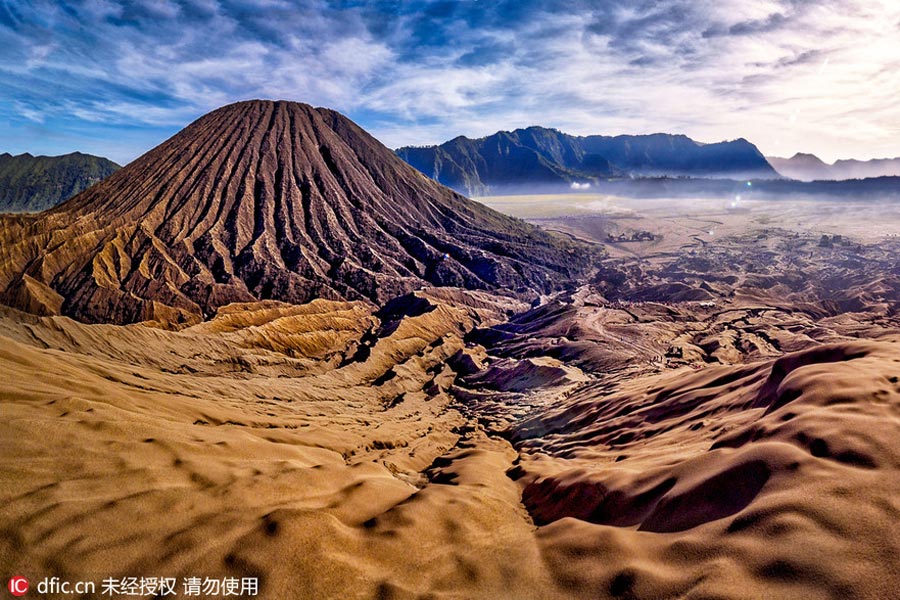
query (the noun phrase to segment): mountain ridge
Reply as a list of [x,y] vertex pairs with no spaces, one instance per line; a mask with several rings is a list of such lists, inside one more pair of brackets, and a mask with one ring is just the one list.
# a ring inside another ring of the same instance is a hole
[[57,205],[109,176],[122,167],[107,158],[76,152],[56,156],[34,155],[27,152],[17,155],[13,155],[7,152],[0,154],[0,212],[39,212]]
[[481,195],[506,187],[534,184],[565,185],[597,182],[604,179],[620,177],[667,176],[728,177],[735,179],[779,178],[778,174],[754,145],[743,138],[725,142],[699,143],[682,134],[663,134],[604,136],[600,135],[574,136],[550,128],[533,126],[511,131],[501,131],[486,137],[474,139],[458,136],[440,145],[400,147],[396,151],[398,155],[422,172],[449,187],[471,195]]
[[785,176],[802,181],[812,181],[819,180],[840,181],[856,179],[868,179],[881,177],[900,176],[900,157],[892,158],[879,158],[867,160],[849,159],[839,159],[831,163],[827,163],[814,154],[798,152],[789,158],[770,156],[766,157],[770,164],[780,173]]

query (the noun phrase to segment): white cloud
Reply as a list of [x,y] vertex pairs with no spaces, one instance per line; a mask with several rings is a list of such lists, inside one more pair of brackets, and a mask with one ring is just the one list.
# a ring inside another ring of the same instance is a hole
[[30,121],[37,123],[43,123],[45,119],[45,115],[40,111],[34,109],[20,102],[14,102],[13,105],[15,112]]
[[[87,0],[78,7],[80,22],[55,4],[34,4],[35,24],[17,31],[0,27],[0,40],[9,50],[10,59],[0,62],[0,77],[17,96],[16,114],[27,119],[73,116],[86,122],[178,126],[221,104],[253,97],[293,99],[345,111],[391,146],[440,142],[457,135],[487,135],[497,130],[539,124],[576,134],[681,132],[703,141],[748,137],[768,153],[816,152],[828,160],[849,156],[900,155],[900,47],[897,42],[900,5],[892,0],[828,0],[816,3],[787,0],[672,0],[640,5],[622,0],[589,1],[574,9],[550,11],[551,3],[459,4],[452,15],[426,17],[427,10],[378,14],[375,5],[339,10],[321,0],[256,0],[254,4],[209,0],[146,2],[127,8],[108,0]],[[483,11],[466,20],[459,11]]]

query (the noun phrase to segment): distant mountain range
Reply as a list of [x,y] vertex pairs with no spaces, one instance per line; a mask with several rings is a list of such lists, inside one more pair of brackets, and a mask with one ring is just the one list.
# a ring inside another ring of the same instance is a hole
[[0,212],[38,212],[52,207],[64,201],[114,173],[120,166],[105,158],[75,152],[59,156],[33,156],[27,153],[14,156],[8,153],[0,154]]
[[563,185],[577,187],[611,178],[630,177],[681,177],[747,179],[776,179],[780,177],[757,148],[745,139],[706,144],[695,141],[686,136],[665,134],[606,136],[572,136],[553,129],[535,126],[510,132],[502,131],[484,138],[472,139],[461,136],[437,146],[399,148],[396,154],[420,171],[443,184],[469,195],[482,195],[500,190],[532,190],[538,187]]
[[[498,193],[534,193],[589,189],[631,196],[726,196],[747,180],[753,180],[756,195],[813,195],[879,197],[896,197],[900,192],[900,159],[839,160],[829,165],[813,154],[796,153],[792,158],[766,157],[747,139],[705,144],[681,135],[572,136],[553,129],[535,126],[475,139],[460,136],[438,146],[404,147],[395,150],[396,155],[429,177],[470,197]],[[104,158],[76,152],[58,157],[0,154],[0,212],[38,212],[54,207],[114,173],[120,166]]]
[[831,164],[826,163],[813,154],[798,153],[790,158],[767,157],[768,162],[783,176],[801,181],[832,180],[836,181],[854,179],[873,178],[891,176],[900,176],[900,157],[896,158],[875,159],[866,161],[852,159],[846,160],[839,160]]

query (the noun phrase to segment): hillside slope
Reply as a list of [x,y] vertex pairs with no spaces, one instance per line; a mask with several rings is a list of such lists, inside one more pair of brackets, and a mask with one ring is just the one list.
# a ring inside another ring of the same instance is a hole
[[14,156],[7,153],[0,154],[0,212],[39,212],[57,205],[109,176],[120,168],[117,164],[105,158],[75,152],[59,156],[33,156],[28,153]]
[[299,304],[316,298],[383,301],[428,284],[476,289],[503,288],[530,296],[550,291],[588,267],[592,252],[462,197],[416,172],[355,124],[334,111],[291,102],[251,101],[226,106],[205,116],[101,183],[53,210],[31,218],[7,218],[1,231],[0,286],[5,303],[40,314],[64,314],[84,321],[125,323],[150,319],[192,322],[211,316],[222,304],[270,298]]

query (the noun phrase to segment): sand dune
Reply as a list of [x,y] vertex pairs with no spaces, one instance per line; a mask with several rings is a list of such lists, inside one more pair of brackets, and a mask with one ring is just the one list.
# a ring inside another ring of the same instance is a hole
[[[540,567],[540,554],[516,487],[505,475],[516,455],[508,442],[488,438],[450,406],[445,360],[463,347],[459,328],[476,309],[428,302],[375,334],[367,353],[345,352],[341,366],[323,370],[309,364],[326,333],[342,339],[346,348],[360,347],[367,320],[377,321],[360,303],[315,303],[299,307],[275,304],[232,306],[211,322],[174,333],[145,326],[82,325],[65,318],[30,317],[9,310],[3,315],[0,361],[8,383],[3,389],[2,520],[4,524],[0,562],[11,571],[76,578],[161,574],[172,576],[259,576],[265,598],[399,597],[428,592],[469,595],[515,593],[520,597],[545,598],[553,583]],[[484,311],[492,307],[476,295],[466,302]],[[350,314],[357,326],[331,331]],[[320,352],[320,363],[334,365],[334,356]],[[292,357],[301,339],[304,358]],[[316,317],[295,325],[298,314]],[[339,353],[341,346],[328,339],[328,348]],[[323,331],[314,330],[320,315]]]
[[[8,310],[0,321],[4,385],[0,562],[9,570],[84,579],[148,574],[260,577],[264,598],[564,597],[887,598],[898,583],[899,457],[895,442],[900,431],[900,343],[896,340],[830,344],[762,363],[677,370],[609,385],[549,363],[490,358],[462,341],[468,330],[506,310],[462,291],[437,294],[469,299],[464,303],[443,302],[425,291],[375,315],[362,303],[317,301],[300,307],[272,303],[230,306],[212,321],[177,332],[152,327],[85,325],[60,317],[30,317]],[[490,411],[475,417],[463,391],[467,379],[481,390],[532,398],[531,418],[505,421],[512,444],[485,431]],[[505,391],[510,369],[532,389]],[[453,371],[469,352],[478,375]]]
[[863,342],[822,346],[772,361],[745,367],[720,367],[696,373],[678,372],[624,385],[614,395],[599,395],[588,386],[574,394],[565,406],[515,427],[512,435],[524,451],[514,474],[523,488],[523,501],[538,524],[547,524],[538,534],[544,556],[557,581],[570,583],[572,593],[586,595],[598,589],[613,597],[820,598],[893,598],[900,573],[900,501],[900,455],[896,443],[900,430],[900,336],[890,342]]

